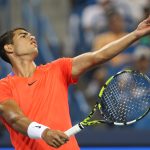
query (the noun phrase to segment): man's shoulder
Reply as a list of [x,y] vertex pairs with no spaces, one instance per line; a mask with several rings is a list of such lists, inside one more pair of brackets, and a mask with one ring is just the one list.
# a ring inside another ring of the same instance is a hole
[[43,72],[51,70],[53,71],[54,69],[54,67],[55,69],[58,61],[58,59],[50,62],[45,63],[47,64],[42,64],[38,66],[37,65],[37,69],[39,72]]
[[55,60],[54,60],[43,65],[43,64],[38,66],[38,69],[49,69],[51,67],[55,67],[60,65],[64,63],[65,62],[69,62],[73,59],[72,58],[66,57],[61,57],[63,58],[59,58]]
[[5,84],[3,83],[8,84],[12,82],[10,81],[17,79],[15,76],[16,75],[12,72],[10,72],[10,73],[5,76],[5,77],[0,79],[0,84]]
[[0,79],[0,82],[8,81],[10,77],[9,73],[8,75],[3,78]]
[[10,79],[9,76],[7,76],[1,79],[0,80],[0,85],[4,85],[8,84]]

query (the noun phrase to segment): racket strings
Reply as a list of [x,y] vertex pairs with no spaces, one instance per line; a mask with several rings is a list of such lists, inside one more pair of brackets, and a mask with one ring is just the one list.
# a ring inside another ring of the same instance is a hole
[[114,122],[128,122],[139,117],[140,115],[145,113],[145,111],[149,109],[150,104],[149,99],[150,101],[150,85],[148,81],[149,80],[144,79],[146,78],[140,74],[136,73],[133,73],[125,72],[113,78],[113,79],[108,85],[104,91],[104,92],[101,98],[103,107],[102,108],[107,120],[111,120]]

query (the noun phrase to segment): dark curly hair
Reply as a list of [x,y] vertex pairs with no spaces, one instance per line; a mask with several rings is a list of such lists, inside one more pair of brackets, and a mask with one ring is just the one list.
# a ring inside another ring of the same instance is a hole
[[0,57],[5,61],[10,64],[11,64],[11,63],[8,57],[4,48],[5,45],[8,44],[13,44],[13,40],[14,34],[15,31],[20,29],[23,30],[28,31],[26,29],[22,28],[15,28],[15,29],[5,32],[4,34],[0,36]]

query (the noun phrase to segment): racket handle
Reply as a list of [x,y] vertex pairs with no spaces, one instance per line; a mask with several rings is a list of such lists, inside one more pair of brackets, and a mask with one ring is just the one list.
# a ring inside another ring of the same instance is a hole
[[74,125],[73,127],[64,132],[68,137],[69,137],[76,134],[82,130],[83,129],[85,128],[79,123],[79,124]]

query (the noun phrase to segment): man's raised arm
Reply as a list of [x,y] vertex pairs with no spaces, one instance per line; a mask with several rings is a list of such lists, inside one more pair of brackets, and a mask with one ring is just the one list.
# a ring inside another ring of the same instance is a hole
[[108,44],[102,48],[94,52],[91,52],[83,54],[73,58],[72,76],[74,77],[78,77],[88,70],[95,66],[103,63],[109,60],[114,57],[120,53],[124,50],[134,42],[140,38],[146,35],[150,34],[150,15],[148,18],[143,21],[138,25],[137,29],[125,36],[121,38],[120,39],[110,43],[111,44]]

